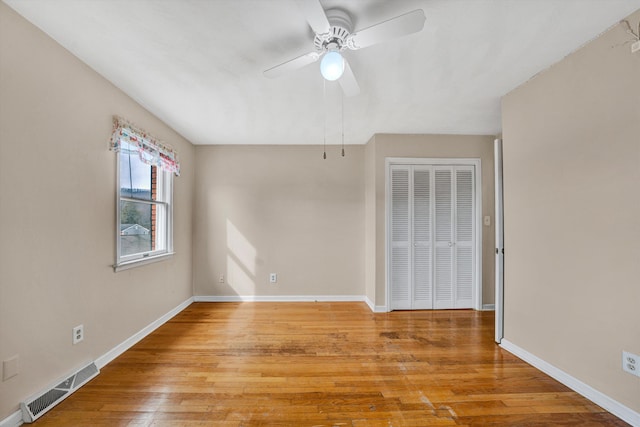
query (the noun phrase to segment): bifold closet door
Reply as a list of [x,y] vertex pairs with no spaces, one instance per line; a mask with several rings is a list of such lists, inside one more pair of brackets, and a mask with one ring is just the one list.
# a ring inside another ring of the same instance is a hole
[[413,249],[412,266],[413,264],[412,309],[433,309],[432,262],[433,253],[432,248],[432,212],[431,166],[413,166],[413,181],[412,192],[413,216],[412,227]]
[[455,221],[454,259],[455,293],[454,308],[473,308],[473,298],[475,255],[475,225],[474,220],[475,212],[474,172],[473,167],[457,166],[455,170]]
[[415,166],[404,165],[391,167],[391,225],[390,229],[391,245],[390,251],[391,287],[391,309],[433,309],[433,297],[432,284],[433,280],[432,263],[433,252],[432,247],[432,191],[431,168],[427,166]]
[[390,235],[390,273],[391,309],[411,309],[411,273],[412,269],[411,258],[410,225],[411,220],[410,199],[410,166],[392,166],[390,173],[391,184]]
[[435,188],[435,270],[434,309],[454,308],[453,279],[453,260],[454,256],[453,245],[453,214],[454,210],[453,201],[453,171],[451,167],[436,167],[434,172]]
[[474,234],[474,171],[472,166],[458,166],[454,167],[435,167],[435,261],[434,308],[439,309],[462,308],[473,308]]
[[474,167],[470,166],[392,165],[390,171],[391,208],[390,213],[390,279],[391,309],[432,309],[473,308],[473,298],[475,246],[474,213]]

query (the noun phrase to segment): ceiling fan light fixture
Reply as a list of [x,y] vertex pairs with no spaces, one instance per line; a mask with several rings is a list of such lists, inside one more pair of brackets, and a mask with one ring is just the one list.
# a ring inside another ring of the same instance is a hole
[[329,81],[334,81],[340,78],[343,74],[345,67],[345,63],[344,59],[340,53],[336,50],[333,50],[326,53],[321,61],[320,67],[321,73],[324,78]]

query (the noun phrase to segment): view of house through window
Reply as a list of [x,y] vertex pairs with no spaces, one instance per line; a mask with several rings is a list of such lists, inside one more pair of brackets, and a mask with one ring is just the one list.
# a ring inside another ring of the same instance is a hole
[[133,259],[146,256],[152,253],[166,251],[167,247],[167,204],[168,200],[165,181],[170,180],[170,174],[154,166],[149,165],[141,160],[138,147],[127,143],[123,141],[120,151],[120,210],[119,251],[121,260],[125,261],[129,258]]

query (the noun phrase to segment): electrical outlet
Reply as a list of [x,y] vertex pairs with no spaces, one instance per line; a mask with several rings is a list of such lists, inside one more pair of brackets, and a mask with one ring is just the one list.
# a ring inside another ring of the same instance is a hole
[[277,274],[275,273],[270,273],[269,279],[270,283],[276,283],[277,281]]
[[225,283],[224,275],[222,273],[219,277],[219,283]]
[[75,327],[74,327],[72,333],[73,331],[73,339],[72,341],[74,345],[79,343],[79,342],[83,341],[84,337],[83,325],[79,325]]
[[623,350],[622,365],[624,371],[636,376],[640,377],[640,356],[624,351]]

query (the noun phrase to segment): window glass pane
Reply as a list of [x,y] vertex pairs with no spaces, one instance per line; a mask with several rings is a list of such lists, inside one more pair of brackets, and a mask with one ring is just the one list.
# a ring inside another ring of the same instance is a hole
[[142,162],[139,156],[137,147],[129,144],[123,141],[120,152],[120,178],[121,196],[125,197],[149,200],[155,200],[155,194],[152,194],[152,182],[155,178],[156,168]]
[[121,257],[138,253],[150,252],[152,250],[151,217],[152,205],[144,203],[140,203],[127,201],[121,201],[120,206],[120,221],[121,219],[120,231]]
[[121,256],[126,256],[145,253],[153,251],[162,251],[167,249],[167,209],[165,205],[159,204],[125,201],[120,201],[120,216],[121,220],[120,229],[120,250]]

